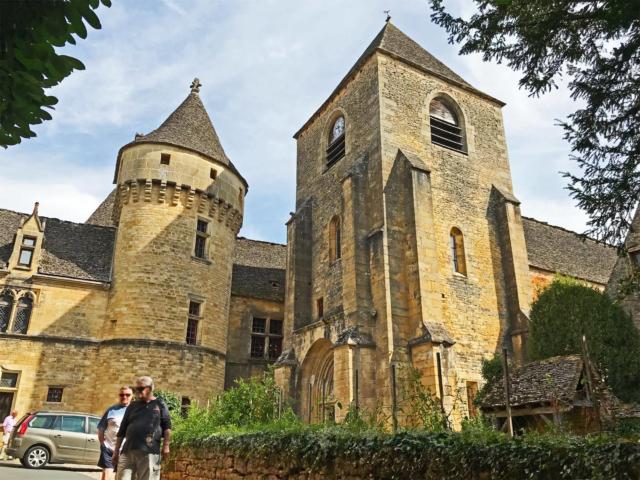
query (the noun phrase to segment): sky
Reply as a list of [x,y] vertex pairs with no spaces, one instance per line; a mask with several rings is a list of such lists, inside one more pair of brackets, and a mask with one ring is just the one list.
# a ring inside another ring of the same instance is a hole
[[[458,47],[448,44],[446,32],[430,22],[427,0],[191,0],[114,0],[111,8],[99,7],[102,30],[90,30],[87,38],[61,51],[80,59],[86,65],[49,91],[60,99],[51,120],[33,128],[37,136],[0,152],[0,208],[30,213],[36,200],[40,202],[40,214],[83,223],[111,190],[116,156],[120,147],[133,139],[136,132],[147,133],[158,127],[188,94],[191,81],[197,76],[203,85],[200,94],[227,154],[250,184],[241,236],[280,243],[286,240],[285,222],[295,204],[295,133],[324,101],[385,23],[384,10],[390,9],[393,23],[472,85],[507,103],[503,110],[515,194],[522,203],[522,214],[576,231],[584,232],[587,217],[569,196],[560,171],[576,171],[560,128],[555,123],[576,108],[565,87],[537,99],[518,89],[518,74],[505,66],[483,62],[479,56],[458,56]],[[472,12],[471,0],[449,0],[449,7],[465,16]]]

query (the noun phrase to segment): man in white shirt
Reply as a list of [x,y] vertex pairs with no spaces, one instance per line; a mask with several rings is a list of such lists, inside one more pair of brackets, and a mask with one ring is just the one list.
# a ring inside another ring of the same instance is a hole
[[114,467],[112,460],[116,443],[116,437],[126,410],[132,400],[133,390],[127,386],[122,386],[119,392],[119,403],[108,408],[104,414],[98,425],[98,436],[100,443],[100,448],[101,452],[98,466],[103,469],[101,480],[111,480],[113,476]]
[[3,430],[3,434],[2,438],[3,444],[2,448],[0,452],[0,459],[5,459],[5,451],[8,445],[10,435],[16,425],[18,412],[14,409],[4,420],[2,426]]

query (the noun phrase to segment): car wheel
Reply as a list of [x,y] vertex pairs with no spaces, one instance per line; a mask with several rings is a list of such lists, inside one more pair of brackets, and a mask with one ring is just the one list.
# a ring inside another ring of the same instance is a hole
[[34,469],[38,469],[44,467],[48,463],[50,455],[48,449],[42,446],[33,446],[27,450],[22,460],[23,465],[28,468]]

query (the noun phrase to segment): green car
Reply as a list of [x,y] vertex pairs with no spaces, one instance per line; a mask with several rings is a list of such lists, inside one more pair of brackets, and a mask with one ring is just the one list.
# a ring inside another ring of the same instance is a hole
[[50,463],[96,464],[100,454],[100,447],[97,435],[97,427],[100,417],[88,414],[68,412],[38,411],[26,415],[18,422],[11,435],[6,452],[9,456],[20,459],[23,466],[34,469],[41,468]]

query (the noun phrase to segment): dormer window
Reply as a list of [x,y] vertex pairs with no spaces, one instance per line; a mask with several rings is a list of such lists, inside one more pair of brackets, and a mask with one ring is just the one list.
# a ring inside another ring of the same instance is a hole
[[431,137],[432,143],[441,146],[458,151],[464,152],[464,140],[460,120],[454,110],[443,99],[435,98],[430,105],[430,115]]
[[18,266],[23,267],[30,268],[32,261],[36,244],[36,238],[33,237],[23,236],[18,261]]
[[333,123],[329,135],[329,140],[327,150],[326,164],[327,168],[331,166],[345,156],[345,120],[343,116],[339,116]]

